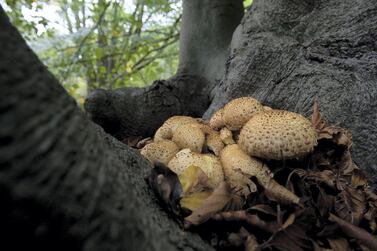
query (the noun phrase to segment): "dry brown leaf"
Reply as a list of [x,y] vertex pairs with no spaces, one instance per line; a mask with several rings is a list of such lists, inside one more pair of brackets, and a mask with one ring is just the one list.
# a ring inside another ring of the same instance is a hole
[[255,211],[257,212],[261,212],[267,215],[270,215],[276,217],[277,215],[276,211],[270,206],[269,205],[261,204],[257,204],[259,205],[255,205],[248,209],[247,210],[248,213],[251,213]]
[[136,148],[134,147],[136,147],[138,143],[142,138],[141,136],[131,136],[124,138],[122,141],[123,143],[128,145],[128,146]]
[[146,137],[148,138],[141,139],[141,140],[137,142],[136,147],[137,149],[141,149],[148,144],[152,143],[153,141],[154,140],[150,137]]
[[295,216],[291,216],[287,223],[285,228],[283,228],[272,236],[268,244],[279,250],[284,251],[289,251],[293,250],[297,251],[312,250],[313,248],[313,239],[309,236],[307,232],[312,228],[315,219],[313,214],[313,210],[308,209],[304,209],[295,213]]
[[365,246],[371,250],[377,250],[377,238],[369,233],[365,230],[354,225],[346,221],[345,221],[338,217],[330,213],[329,220],[338,224],[338,225],[342,230],[342,231],[350,237],[354,238],[358,240],[359,244]]
[[364,215],[366,207],[366,202],[364,193],[360,190],[353,188],[347,185],[344,190],[339,193],[336,200],[334,208],[335,208],[335,211],[339,217],[351,223],[351,224],[358,225]]
[[265,231],[270,233],[274,233],[278,231],[279,227],[276,221],[266,222],[268,221],[261,220],[258,216],[254,214],[250,214],[243,210],[239,210],[241,211],[234,211],[222,212],[218,213],[211,218],[214,220],[219,221],[234,222],[238,222],[247,224],[254,227],[257,227]]
[[257,241],[256,237],[248,232],[244,227],[241,227],[239,234],[240,234],[243,239],[245,239],[244,243],[245,249],[245,251],[255,251],[259,249],[259,244]]
[[231,201],[232,197],[231,190],[229,186],[226,182],[222,182],[213,192],[206,200],[204,200],[202,205],[197,209],[192,212],[192,214],[185,218],[185,227],[187,228],[193,225],[198,225],[203,223],[209,219],[214,215],[224,209],[225,206]]
[[346,239],[342,238],[338,238],[340,239],[328,239],[329,244],[333,251],[349,251],[351,250],[348,243]]
[[181,197],[182,192],[182,188],[177,175],[168,168],[162,163],[156,162],[154,166],[151,170],[151,172],[147,178],[147,181],[151,187],[161,200],[164,202],[168,209],[176,215],[180,215],[181,211],[179,201]]
[[319,105],[317,99],[315,99],[313,106],[313,110],[312,117],[311,121],[314,128],[318,130],[320,130],[325,126],[326,122],[323,120],[319,110]]
[[272,200],[278,201],[280,203],[288,205],[293,204],[299,204],[300,200],[300,198],[296,195],[278,183],[273,179],[270,179],[270,181],[266,187],[265,185],[265,193],[268,198]]

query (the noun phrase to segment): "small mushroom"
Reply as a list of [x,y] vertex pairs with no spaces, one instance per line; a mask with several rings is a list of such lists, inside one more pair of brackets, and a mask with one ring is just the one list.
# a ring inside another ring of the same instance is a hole
[[224,147],[224,144],[220,136],[219,132],[215,131],[212,132],[206,135],[206,140],[205,144],[208,148],[210,150],[218,157],[221,151]]
[[240,193],[245,196],[256,190],[256,186],[249,178],[252,176],[256,177],[259,184],[265,188],[267,194],[274,199],[285,204],[292,204],[290,203],[298,204],[301,199],[284,187],[277,183],[271,176],[268,167],[258,160],[248,155],[236,144],[232,144],[225,147],[220,155],[220,159],[226,179],[232,187],[238,188]]
[[243,98],[238,98],[231,101],[225,105],[223,109],[224,109],[222,119],[226,127],[231,130],[240,130],[243,126],[255,113],[264,111],[263,107],[256,99],[249,97],[241,97]]
[[155,142],[148,144],[141,149],[140,153],[153,164],[154,162],[158,161],[166,165],[169,163],[169,162],[179,150],[178,146],[173,142],[169,140],[160,140],[162,141]]
[[252,156],[268,159],[280,160],[301,157],[312,151],[317,142],[316,132],[309,120],[299,114],[287,111],[279,110],[272,110],[261,113],[255,114],[245,125],[241,130],[238,143],[242,149]]
[[213,188],[217,187],[224,179],[224,175],[222,167],[220,161],[214,156],[210,154],[202,154],[194,152],[189,149],[184,149],[180,151],[172,158],[168,164],[168,167],[173,171],[179,175],[187,168],[192,165],[199,167],[209,178],[209,185]]
[[235,142],[233,138],[233,133],[228,128],[224,127],[220,130],[220,137],[222,141],[223,141],[225,145],[235,144]]
[[170,140],[173,136],[174,131],[181,125],[184,124],[198,123],[198,121],[194,118],[187,116],[173,116],[166,120],[163,124],[156,132],[154,137],[154,141],[165,140],[163,139],[168,139]]
[[200,128],[197,123],[192,123],[190,124],[182,124],[175,129],[173,133],[172,141],[176,143],[180,149],[188,148],[195,152],[201,153],[205,140],[205,134]]
[[237,191],[242,195],[246,197],[252,192],[256,192],[256,185],[247,176],[243,175],[240,171],[241,171],[254,174],[257,171],[262,171],[262,163],[255,159],[250,157],[245,154],[238,154],[241,152],[237,144],[231,144],[233,145],[228,145],[221,151],[220,155],[220,159],[223,169],[226,180],[230,185],[233,188]]
[[224,148],[224,144],[221,139],[220,136],[219,132],[218,132],[213,129],[208,125],[203,123],[198,123],[200,124],[196,124],[204,133],[206,137],[205,144],[206,147],[210,150],[217,156],[219,155],[221,150]]
[[271,107],[267,106],[263,106],[264,111],[268,111],[273,110]]
[[209,123],[210,127],[216,130],[217,130],[221,128],[225,125],[223,121],[223,108],[221,108],[213,114],[211,118]]

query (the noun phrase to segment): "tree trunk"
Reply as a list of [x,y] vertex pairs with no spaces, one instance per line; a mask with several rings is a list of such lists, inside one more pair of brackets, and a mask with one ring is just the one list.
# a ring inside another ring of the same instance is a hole
[[174,250],[212,250],[212,248],[196,235],[183,231],[160,207],[153,193],[148,187],[143,177],[152,167],[138,153],[116,140],[86,118],[58,82],[47,70],[32,52],[20,35],[10,24],[2,8],[0,7],[0,175],[0,240],[2,249],[21,250]]

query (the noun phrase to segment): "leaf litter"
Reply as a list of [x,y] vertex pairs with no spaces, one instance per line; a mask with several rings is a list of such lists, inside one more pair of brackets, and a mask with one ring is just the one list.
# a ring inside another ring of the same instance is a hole
[[[199,166],[191,166],[178,176],[161,163],[156,163],[147,180],[166,208],[182,225],[183,229],[196,232],[211,243],[217,250],[245,250],[249,251],[264,250],[298,251],[303,250],[327,251],[354,250],[377,250],[377,196],[368,185],[364,174],[352,160],[350,151],[352,144],[352,136],[347,130],[337,125],[329,125],[321,116],[317,101],[313,107],[312,123],[318,135],[318,144],[310,155],[299,159],[280,161],[271,161],[267,163],[273,173],[273,180],[278,181],[268,186],[259,184],[255,177],[249,177],[257,186],[257,190],[246,197],[242,197],[224,181],[214,189],[208,187],[208,178]],[[290,195],[286,198],[280,196],[276,190],[287,190],[301,199],[298,204]],[[148,144],[148,138],[138,145]]]

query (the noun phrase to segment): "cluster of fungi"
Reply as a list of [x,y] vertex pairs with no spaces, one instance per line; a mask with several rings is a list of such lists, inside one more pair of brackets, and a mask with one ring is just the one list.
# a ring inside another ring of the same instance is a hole
[[[183,226],[199,232],[219,249],[228,250],[366,250],[377,247],[376,240],[371,234],[377,229],[375,220],[377,196],[370,190],[365,179],[350,157],[351,136],[344,128],[326,125],[317,111],[311,121],[299,114],[283,110],[276,110],[263,105],[252,97],[241,97],[231,101],[213,115],[209,121],[187,116],[174,116],[168,119],[156,132],[152,141],[141,149],[141,154],[153,164],[167,169],[176,176],[179,189],[169,181],[167,186],[159,178],[165,174],[159,174],[155,185],[167,204],[177,204],[178,210],[172,210],[183,219]],[[341,229],[341,234],[337,237],[340,231],[331,233],[329,229]],[[361,195],[354,198],[354,192]],[[361,241],[359,235],[365,235]]]

